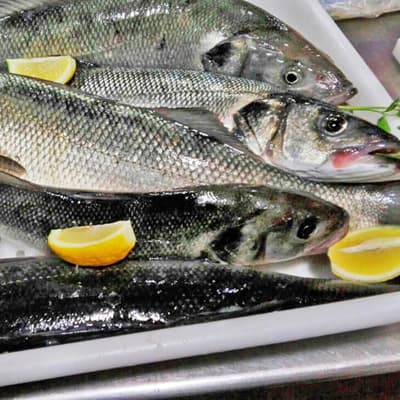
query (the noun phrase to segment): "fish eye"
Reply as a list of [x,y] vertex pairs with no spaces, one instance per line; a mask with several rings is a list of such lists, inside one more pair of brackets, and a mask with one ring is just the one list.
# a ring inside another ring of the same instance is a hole
[[293,69],[286,70],[283,76],[283,78],[288,85],[295,85],[301,81],[302,77],[301,71],[300,70],[296,68],[291,68]]
[[333,136],[337,135],[341,133],[346,129],[347,125],[347,121],[345,117],[343,115],[339,114],[329,114],[323,121],[323,128],[328,135]]
[[300,239],[305,240],[309,239],[309,238],[316,229],[317,228],[318,220],[316,217],[312,216],[304,219],[304,220],[300,225],[297,232],[297,237]]

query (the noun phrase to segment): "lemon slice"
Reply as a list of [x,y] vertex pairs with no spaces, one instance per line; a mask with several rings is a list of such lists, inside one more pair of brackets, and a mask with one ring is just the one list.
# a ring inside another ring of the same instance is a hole
[[400,275],[400,226],[377,226],[370,228],[351,232],[343,239],[332,246],[329,250],[328,255],[330,259],[332,272],[337,276],[347,280],[363,282],[383,282],[394,278]]
[[52,230],[48,237],[48,243],[53,252],[64,260],[77,265],[84,266],[105,266],[113,264],[125,258],[135,245],[136,240],[132,226],[130,221],[120,221],[110,224],[86,226]]
[[31,77],[64,84],[71,80],[75,73],[76,69],[76,60],[69,56],[60,56],[56,57],[37,58],[23,59],[11,59],[5,60],[10,73]]

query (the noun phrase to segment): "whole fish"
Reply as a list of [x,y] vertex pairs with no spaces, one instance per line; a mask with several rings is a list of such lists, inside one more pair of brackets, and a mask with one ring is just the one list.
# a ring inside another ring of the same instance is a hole
[[321,2],[333,18],[340,20],[343,19],[365,17],[374,18],[386,13],[398,11],[400,10],[400,0],[321,0]]
[[399,285],[361,285],[321,279],[307,279],[272,273],[257,272],[248,268],[237,268],[198,262],[166,262],[156,261],[149,263],[127,261],[112,267],[97,269],[74,268],[57,259],[50,258],[0,262],[0,351],[12,351],[135,332],[241,316],[322,304],[380,294],[399,290]]
[[398,223],[400,218],[399,209],[399,184],[386,185],[339,185],[315,183],[287,174],[267,165],[259,158],[230,136],[218,132],[202,131],[168,119],[148,110],[133,107],[83,93],[61,85],[56,85],[8,74],[0,74],[0,170],[40,185],[86,190],[105,191],[153,192],[188,186],[234,183],[256,185],[267,185],[285,190],[308,192],[340,206],[349,211],[351,227],[359,227],[382,223]]
[[242,0],[85,0],[66,0],[11,14],[0,19],[0,59],[42,57],[57,55],[69,55],[82,60],[100,65],[148,68],[174,68],[188,70],[206,71],[270,82],[284,90],[288,88],[329,101],[340,103],[354,95],[356,91],[340,70],[323,54],[287,25],[265,11]]
[[166,258],[195,259],[206,258],[210,260],[235,264],[262,264],[291,259],[304,255],[323,253],[334,243],[343,237],[348,228],[348,214],[338,207],[310,196],[302,196],[265,187],[249,187],[233,185],[198,187],[159,193],[137,194],[110,194],[76,193],[64,191],[52,191],[0,174],[0,231],[19,240],[23,239],[41,249],[47,249],[47,238],[51,229],[109,223],[121,220],[131,220],[138,241],[130,257],[135,259]]
[[[91,67],[80,65],[70,85],[89,93],[120,101],[133,106],[155,108],[170,108],[179,110],[156,110],[173,119],[178,119],[193,127],[198,126],[206,130],[209,124],[222,124],[228,129],[248,147],[266,162],[279,168],[308,179],[327,182],[372,182],[398,180],[400,176],[400,170],[396,161],[375,153],[400,153],[400,142],[396,137],[365,121],[326,103],[311,99],[289,94],[272,94],[277,89],[267,83],[202,72],[171,70],[112,69],[105,67]],[[199,108],[217,114],[218,122],[214,116],[191,108]]]

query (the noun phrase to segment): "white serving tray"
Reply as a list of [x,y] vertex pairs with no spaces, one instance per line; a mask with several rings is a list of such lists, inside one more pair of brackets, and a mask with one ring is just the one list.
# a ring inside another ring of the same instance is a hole
[[[8,385],[108,369],[238,349],[308,338],[400,322],[400,292],[343,302],[221,321],[120,336],[0,355],[0,385]],[[317,0],[253,0],[255,4],[266,9],[294,27],[318,47],[325,50],[359,90],[359,94],[349,103],[356,104],[386,105],[393,101],[380,83],[348,41]],[[322,277],[331,276],[325,257],[315,257],[286,264],[276,265],[269,269],[301,276]],[[2,257],[14,256],[18,250],[23,250],[26,255],[37,255],[36,251],[20,243],[11,243],[2,238],[0,245],[0,253]]]

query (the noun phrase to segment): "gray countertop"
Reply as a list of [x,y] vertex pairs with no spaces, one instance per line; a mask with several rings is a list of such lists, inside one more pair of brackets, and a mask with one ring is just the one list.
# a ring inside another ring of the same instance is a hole
[[400,371],[400,324],[361,331],[239,351],[193,358],[77,376],[26,385],[21,385],[2,389],[0,399],[50,400],[114,400],[171,398],[222,391],[292,383],[363,376]]

